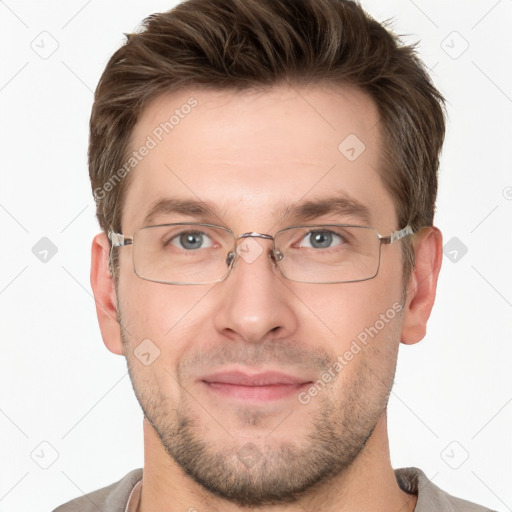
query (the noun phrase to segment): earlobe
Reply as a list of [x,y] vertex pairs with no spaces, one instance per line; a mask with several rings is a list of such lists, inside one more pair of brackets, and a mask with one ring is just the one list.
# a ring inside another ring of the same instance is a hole
[[405,310],[401,338],[402,343],[413,344],[418,342],[425,337],[427,323],[434,303],[439,273],[442,261],[442,235],[437,227],[426,227],[416,235],[414,243],[415,263],[409,282],[407,295],[405,303]]
[[103,340],[107,348],[115,354],[122,355],[123,353],[120,325],[118,321],[117,302],[116,293],[113,279],[110,273],[109,264],[110,245],[107,237],[103,232],[94,237],[91,250],[91,269],[90,276],[91,284],[95,300],[98,320]]

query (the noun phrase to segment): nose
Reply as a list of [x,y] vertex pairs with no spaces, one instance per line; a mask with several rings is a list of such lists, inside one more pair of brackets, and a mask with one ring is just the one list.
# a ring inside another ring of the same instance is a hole
[[231,339],[242,339],[251,343],[261,342],[269,338],[275,339],[291,336],[298,328],[298,319],[294,305],[295,296],[286,285],[274,261],[270,256],[271,241],[252,238],[247,238],[238,246],[235,264],[227,278],[217,286],[217,291],[220,295],[214,321],[217,330],[225,336]]

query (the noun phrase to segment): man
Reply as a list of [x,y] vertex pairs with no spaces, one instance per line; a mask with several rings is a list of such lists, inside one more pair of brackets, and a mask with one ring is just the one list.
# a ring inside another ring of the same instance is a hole
[[78,510],[127,511],[312,511],[473,511],[488,510],[438,490],[418,468],[391,469],[385,409],[394,377],[399,343],[412,344],[422,340],[433,304],[442,254],[442,236],[433,223],[439,156],[444,136],[443,100],[412,50],[367,15],[357,4],[342,0],[188,0],[167,13],[153,16],[113,55],[98,85],[92,114],[89,157],[90,173],[102,233],[93,240],[91,278],[103,340],[110,351],[126,357],[134,391],[144,412],[145,469],[133,471],[117,483],[59,507],[58,512]]

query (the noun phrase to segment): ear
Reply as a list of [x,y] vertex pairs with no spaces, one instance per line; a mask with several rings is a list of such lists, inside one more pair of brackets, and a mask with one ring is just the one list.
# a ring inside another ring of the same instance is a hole
[[437,227],[426,227],[415,235],[414,246],[415,260],[414,267],[409,281],[407,295],[405,302],[405,310],[401,336],[401,341],[406,344],[414,344],[423,339],[426,333],[426,326],[434,303],[438,277],[442,261],[442,235]]
[[108,350],[115,354],[123,355],[123,348],[120,325],[118,321],[117,301],[114,282],[109,269],[109,264],[110,246],[109,241],[105,233],[100,233],[94,237],[92,244],[91,255],[91,269],[90,276],[91,284],[95,300],[98,320],[103,340]]

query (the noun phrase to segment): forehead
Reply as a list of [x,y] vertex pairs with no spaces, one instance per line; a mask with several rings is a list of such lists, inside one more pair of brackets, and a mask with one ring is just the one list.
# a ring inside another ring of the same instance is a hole
[[254,222],[268,225],[278,206],[284,209],[302,200],[312,201],[337,195],[353,199],[367,207],[374,219],[389,218],[390,224],[395,221],[392,201],[380,178],[380,129],[378,111],[373,101],[363,92],[348,86],[334,88],[321,85],[294,87],[284,85],[255,91],[188,89],[160,96],[147,105],[132,134],[130,151],[138,153],[125,194],[122,227],[126,232],[139,228],[149,210],[161,199],[196,200],[211,204],[226,222],[251,222],[250,230],[256,229]]

